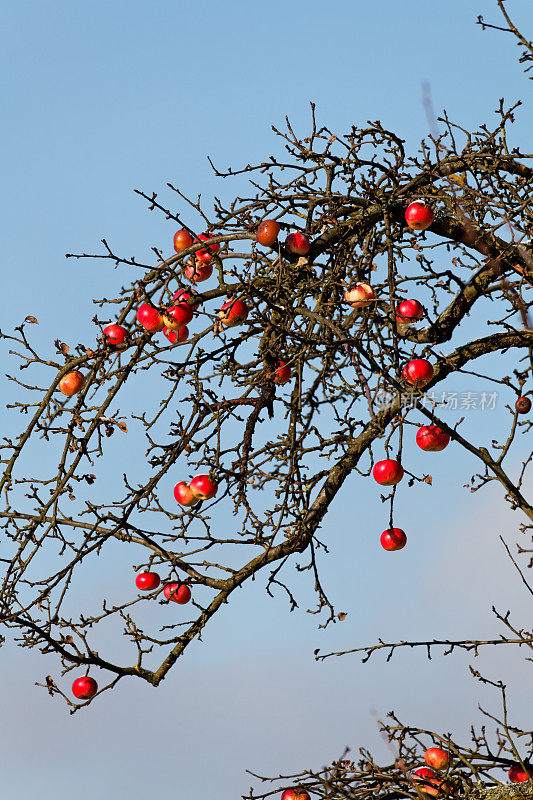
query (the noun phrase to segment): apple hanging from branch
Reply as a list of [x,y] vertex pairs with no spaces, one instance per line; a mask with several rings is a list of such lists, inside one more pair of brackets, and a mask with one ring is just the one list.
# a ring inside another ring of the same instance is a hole
[[137,575],[135,581],[137,588],[142,591],[149,591],[154,590],[158,588],[160,584],[160,577],[157,573],[149,572],[144,572]]
[[193,238],[189,232],[185,229],[181,229],[175,233],[173,241],[175,251],[179,253],[191,247],[193,243]]
[[402,549],[407,544],[407,538],[405,533],[402,529],[394,527],[383,531],[380,537],[380,542],[383,548],[388,551],[394,551]]
[[103,341],[113,346],[118,346],[124,344],[127,338],[128,332],[123,326],[116,324],[110,324],[103,329]]
[[396,308],[396,320],[401,324],[409,324],[413,322],[421,320],[424,316],[425,313],[424,308],[418,300],[413,299],[409,299],[400,303]]
[[360,282],[355,285],[355,287],[348,289],[344,294],[345,301],[354,309],[363,308],[372,302],[375,298],[375,293],[371,285],[364,282]]
[[450,436],[446,433],[437,425],[420,426],[416,434],[416,443],[423,451],[441,451],[447,447],[450,441]]
[[72,688],[72,692],[76,698],[86,700],[92,699],[96,694],[98,690],[98,686],[96,680],[89,676],[83,676],[73,681]]
[[137,312],[137,319],[140,325],[147,331],[151,333],[163,331],[164,322],[162,317],[157,309],[145,303],[140,306]]
[[249,310],[246,304],[240,300],[237,299],[233,300],[229,300],[225,303],[223,305],[219,313],[220,322],[223,326],[232,327],[240,324],[246,320],[248,316]]
[[70,397],[79,392],[85,383],[85,377],[80,371],[76,370],[68,373],[59,381],[58,387],[62,394]]
[[434,375],[434,370],[430,362],[425,359],[415,359],[408,362],[404,367],[402,371],[402,377],[406,383],[416,388],[423,388],[431,381]]
[[288,252],[295,255],[304,256],[309,252],[310,244],[308,237],[301,233],[297,232],[293,232],[287,236],[285,243],[285,247]]
[[398,461],[390,459],[387,459],[376,462],[373,468],[373,476],[377,483],[386,486],[391,486],[395,485],[401,481],[404,475],[404,470],[402,466]]
[[408,226],[414,230],[425,230],[431,225],[434,220],[434,214],[431,208],[422,201],[415,201],[409,205],[405,212],[405,218]]
[[280,226],[278,222],[274,220],[263,220],[258,227],[256,237],[259,244],[268,247],[272,247],[277,240],[280,230]]

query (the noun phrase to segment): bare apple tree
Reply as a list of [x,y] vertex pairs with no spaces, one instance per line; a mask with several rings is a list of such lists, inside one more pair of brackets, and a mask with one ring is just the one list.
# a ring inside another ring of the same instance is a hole
[[[532,302],[533,266],[530,197],[533,185],[532,156],[507,145],[515,110],[500,103],[496,125],[470,133],[445,115],[415,155],[405,153],[403,140],[376,121],[339,136],[317,122],[313,105],[311,135],[301,139],[289,125],[275,132],[284,144],[284,155],[216,175],[247,187],[228,205],[216,200],[210,211],[169,183],[169,200],[139,192],[149,205],[182,231],[175,256],[157,251],[152,265],[115,253],[105,240],[103,253],[69,256],[78,259],[102,259],[134,276],[115,297],[98,300],[94,339],[71,348],[58,339],[54,355],[35,342],[35,317],[27,316],[13,332],[1,335],[20,367],[11,377],[19,392],[9,407],[24,418],[22,433],[3,438],[1,619],[5,638],[58,656],[58,675],[45,678],[50,694],[61,694],[73,711],[84,705],[73,701],[62,674],[96,674],[100,685],[82,686],[77,696],[87,702],[129,675],[157,686],[236,589],[263,572],[267,592],[284,591],[292,608],[298,604],[291,582],[296,555],[306,557],[322,626],[338,614],[321,581],[316,554],[328,539],[326,514],[348,477],[358,473],[362,492],[377,461],[397,471],[379,480],[393,488],[385,498],[390,547],[401,546],[394,524],[394,499],[404,485],[429,479],[411,472],[399,486],[404,439],[422,425],[433,450],[450,439],[480,460],[474,489],[497,480],[508,503],[523,514],[522,530],[532,532],[533,507],[522,493],[530,454],[519,471],[507,466],[517,444],[532,431],[528,412],[533,356],[533,334],[528,314]],[[345,758],[326,772],[299,776],[314,795],[332,797],[416,795],[408,770],[425,733],[393,721],[387,730],[399,746],[399,761],[383,771],[367,755],[358,767]],[[455,373],[483,375],[507,394],[504,441],[475,446],[464,422],[451,427],[439,415],[446,378]],[[98,561],[117,557],[133,571],[162,578],[148,578],[140,590],[81,612],[78,593]],[[518,753],[506,719],[494,748],[481,733],[470,750],[446,741],[471,783],[494,767],[530,757],[531,734]],[[507,634],[492,644],[533,646],[533,635],[502,618]],[[268,247],[257,242],[258,226],[265,220],[277,221],[281,232]],[[184,585],[187,608],[169,618],[169,604]],[[531,61],[533,49],[506,17],[506,23]],[[406,209],[422,215],[419,234],[406,224]],[[208,490],[190,495],[189,479],[199,473]],[[114,624],[124,632],[121,645],[110,645],[106,633]],[[489,642],[448,642],[444,646],[475,649]],[[215,266],[209,289],[204,286],[202,269]],[[395,642],[373,645],[364,652],[401,647]],[[509,377],[494,367],[505,353]],[[185,338],[181,324],[192,315],[191,330]],[[474,320],[484,335],[470,337]],[[166,323],[169,338],[155,330]],[[147,409],[144,397],[157,397]]]

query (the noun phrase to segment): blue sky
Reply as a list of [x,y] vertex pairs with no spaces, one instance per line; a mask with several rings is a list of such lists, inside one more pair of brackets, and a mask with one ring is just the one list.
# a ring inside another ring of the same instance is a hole
[[[104,263],[64,260],[65,252],[97,252],[103,236],[121,253],[148,258],[152,245],[170,253],[173,225],[148,212],[131,188],[162,191],[168,180],[192,194],[231,196],[231,184],[215,182],[206,155],[223,167],[261,159],[281,149],[269,126],[282,126],[285,114],[304,136],[309,126],[309,101],[316,102],[318,119],[337,133],[375,118],[401,135],[412,153],[428,130],[421,99],[421,81],[430,81],[434,105],[468,128],[491,121],[500,96],[510,104],[532,89],[517,63],[518,50],[510,38],[474,25],[478,13],[497,23],[496,2],[429,4],[417,0],[361,2],[354,0],[271,2],[267,4],[196,2],[18,2],[5,9],[2,37],[3,110],[2,231],[5,290],[1,327],[5,331],[31,313],[40,320],[34,334],[45,344],[57,338],[75,343],[93,335],[91,297],[108,295],[128,276]],[[171,791],[184,797],[201,787],[205,796],[234,800],[252,783],[245,768],[267,775],[321,765],[338,756],[345,746],[369,746],[388,760],[369,709],[383,715],[393,707],[406,722],[467,735],[479,698],[496,712],[496,698],[474,685],[461,655],[425,662],[421,652],[400,654],[387,665],[382,658],[363,666],[354,656],[314,663],[312,650],[340,649],[385,638],[496,633],[489,606],[526,612],[526,593],[516,582],[497,536],[516,541],[520,518],[503,510],[499,489],[472,495],[464,488],[473,467],[463,454],[427,454],[435,484],[414,489],[400,497],[399,509],[409,534],[409,547],[396,555],[381,552],[371,536],[382,516],[380,500],[347,492],[337,500],[323,531],[333,551],[324,567],[328,588],[348,618],[322,633],[305,610],[313,600],[302,582],[302,609],[289,615],[283,597],[267,600],[261,580],[239,593],[158,690],[127,680],[74,718],[33,684],[55,669],[55,662],[23,650],[1,649],[4,692],[0,691],[0,781],[21,800],[70,797],[74,785],[79,800],[97,795],[118,800]],[[501,653],[478,658],[490,677],[509,679],[517,721],[527,725],[526,671],[519,658]],[[80,592],[87,600],[129,584],[116,559],[102,566]],[[518,113],[515,137],[527,152],[533,119],[527,103]],[[510,0],[509,10],[530,34],[533,22],[529,0]],[[488,412],[473,412],[466,421],[478,437],[493,424]]]

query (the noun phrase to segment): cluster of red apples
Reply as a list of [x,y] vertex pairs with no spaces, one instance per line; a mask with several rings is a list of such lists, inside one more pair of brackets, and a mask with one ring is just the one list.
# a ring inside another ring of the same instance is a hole
[[[432,797],[439,795],[456,794],[457,791],[450,782],[443,779],[451,764],[450,754],[447,750],[436,747],[431,747],[425,751],[424,760],[427,766],[417,768],[411,773],[411,778],[417,789],[417,793]],[[529,771],[519,764],[513,764],[509,770],[509,779],[511,783],[525,782],[530,779]],[[302,788],[291,788],[284,791],[281,796],[281,800],[311,800],[310,794]]]
[[[162,332],[171,343],[186,341],[189,335],[188,325],[198,307],[193,290],[180,289],[173,295],[171,306],[161,310],[147,303],[142,304],[137,310],[137,322],[150,334]],[[191,507],[203,500],[212,499],[217,493],[218,485],[209,475],[201,474],[192,479],[190,483],[182,481],[174,486],[174,497],[182,506]],[[220,251],[220,243],[212,243],[195,251],[193,260],[184,267],[185,276],[194,284],[210,279],[213,271],[213,255]],[[414,359],[406,364],[402,372],[404,382],[415,388],[423,388],[432,380],[434,372],[432,365],[426,359]],[[420,427],[415,438],[418,446],[425,451],[441,451],[448,445],[450,437],[436,424]],[[248,318],[249,308],[243,300],[231,298],[223,304],[219,312],[219,324],[227,328],[239,325]],[[372,474],[379,485],[392,486],[400,482],[405,471],[398,461],[387,459],[375,463]],[[405,213],[406,223],[414,230],[424,230],[432,224],[434,217],[433,211],[421,201],[410,203]],[[353,309],[362,309],[375,301],[375,292],[370,284],[361,282],[345,292],[344,299]],[[424,318],[424,308],[418,300],[411,299],[401,302],[396,308],[397,325],[408,325]],[[268,219],[260,223],[256,234],[257,242],[264,247],[272,247],[276,244],[281,227],[276,220]],[[287,254],[306,257],[311,247],[310,238],[299,232],[292,232],[285,238],[284,247]],[[85,377],[77,369],[62,377],[57,388],[70,398],[84,387]],[[82,676],[72,683],[72,692],[77,699],[89,700],[99,691],[96,681],[89,676]],[[120,324],[109,324],[103,331],[103,341],[114,349],[127,344],[128,330]],[[209,241],[211,237],[205,233],[194,238],[186,228],[176,232],[173,242],[175,251],[180,253],[197,244]],[[182,605],[192,599],[188,584],[174,582],[164,585],[163,593],[166,599]],[[401,550],[407,541],[405,532],[399,528],[390,528],[382,533],[380,541],[385,550]],[[162,581],[157,573],[147,571],[136,575],[136,586],[141,591],[155,591]],[[273,375],[275,383],[282,385],[291,379],[292,373],[289,365],[280,359],[275,366]],[[289,789],[282,794],[282,800],[311,800],[305,790]],[[531,400],[527,397],[519,397],[515,406],[517,413],[526,414],[531,410]],[[527,777],[517,777],[516,781],[526,780],[528,776],[523,771],[516,773]]]
[[[424,794],[430,796],[436,796],[437,794],[447,793],[455,794],[456,790],[447,782],[441,779],[437,774],[447,771],[451,763],[450,753],[442,748],[433,747],[425,751],[424,759],[427,766],[416,769],[412,774],[412,778],[417,784],[417,789]],[[524,782],[530,779],[529,770],[518,764],[513,764],[510,768],[508,774],[511,783],[519,783]]]
[[[174,491],[175,498],[182,506],[192,506],[203,500],[213,499],[218,491],[218,484],[207,474],[199,474],[188,483],[182,481],[176,484]],[[165,585],[163,589],[164,597],[170,602],[174,602],[182,605],[188,603],[191,599],[191,591],[187,583],[173,582]],[[96,681],[88,676],[84,676],[75,680],[72,686],[72,692],[78,699],[90,699],[95,696],[98,690]],[[146,571],[137,575],[135,581],[137,588],[141,591],[154,591],[158,589],[161,583],[161,578],[156,572]]]
[[450,765],[450,755],[448,751],[435,747],[427,749],[424,755],[424,760],[428,767],[421,767],[414,770],[412,774],[412,779],[417,785],[417,789],[424,794],[430,796],[435,796],[440,793],[455,793],[450,785],[439,777],[435,771],[439,773],[446,771]]
[[[163,589],[163,594],[167,601],[177,603],[182,605],[188,603],[192,597],[190,587],[186,583],[178,582],[172,582],[166,584]],[[77,699],[84,700],[90,700],[98,693],[98,685],[95,679],[87,675],[82,677],[75,679],[72,685],[72,693]],[[147,571],[138,574],[135,581],[137,588],[141,591],[153,591],[159,588],[161,581],[160,576],[155,572]]]
[[[414,388],[423,388],[430,383],[434,375],[434,369],[430,362],[425,359],[413,359],[406,364],[401,372],[403,381]],[[416,442],[421,449],[427,451],[442,451],[449,443],[451,437],[436,425],[420,426],[416,436]],[[388,459],[375,463],[372,475],[378,483],[385,486],[394,486],[402,480],[404,473],[403,467],[398,461]],[[373,287],[369,283],[361,282],[345,291],[344,299],[353,309],[363,309],[373,303],[376,298]],[[409,227],[415,230],[424,230],[430,226],[434,219],[433,211],[423,203],[415,202],[410,204],[405,213],[405,218]],[[425,313],[422,303],[415,299],[409,299],[397,304],[395,311],[396,321],[399,326],[406,326],[421,320]],[[401,550],[406,544],[407,538],[404,529],[393,527],[382,532],[380,539],[382,547],[389,551]],[[516,413],[523,414],[530,412],[532,404],[528,397],[519,397],[515,405]]]
[[[195,292],[181,289],[174,293],[170,307],[161,310],[147,303],[143,303],[137,310],[137,322],[150,334],[162,332],[171,344],[185,342],[189,336],[188,324],[192,320],[199,305],[195,300]],[[211,278],[213,270],[213,253],[219,253],[220,243],[212,243],[195,251],[195,260],[184,268],[185,276],[195,284]],[[237,298],[230,298],[222,306],[219,312],[219,324],[224,327],[234,327],[244,322],[248,317],[249,309],[245,302]],[[113,348],[118,348],[128,343],[128,330],[122,325],[113,323],[103,328],[103,341]],[[58,388],[65,396],[72,396],[81,390],[85,382],[83,374],[78,370],[67,373],[60,381]],[[181,229],[174,236],[174,249],[179,253],[194,245],[211,239],[206,233],[194,238],[187,230]],[[262,244],[269,244],[275,242],[280,225],[271,219],[260,224],[257,234],[257,241]],[[297,232],[288,236],[286,242],[288,252],[302,255],[308,252],[310,243],[306,236]],[[280,359],[276,364],[274,372],[274,382],[281,385],[289,381],[292,375],[290,367]]]
[[[426,425],[419,428],[416,435],[416,443],[422,450],[432,452],[441,451],[447,447],[451,437],[437,425]],[[414,359],[406,364],[402,372],[402,377],[407,384],[417,388],[423,388],[432,380],[434,372],[432,365],[426,359]],[[375,463],[373,469],[373,476],[377,483],[383,486],[394,486],[400,482],[404,475],[404,469],[399,461],[392,459],[385,459]],[[392,527],[382,532],[380,539],[380,543],[385,550],[394,551],[402,549],[406,545],[407,539],[404,529]]]
[[212,499],[216,494],[218,490],[218,485],[208,474],[202,474],[194,477],[189,484],[183,481],[176,484],[174,488],[174,496],[178,503],[184,506],[193,506],[202,500]]

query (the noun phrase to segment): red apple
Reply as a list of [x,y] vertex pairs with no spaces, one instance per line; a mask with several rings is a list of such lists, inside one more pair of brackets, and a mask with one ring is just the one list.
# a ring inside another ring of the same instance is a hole
[[354,288],[350,288],[345,292],[344,297],[345,301],[354,309],[365,307],[376,297],[373,289],[370,284],[362,282],[363,283],[357,283]]
[[81,372],[76,370],[68,373],[60,379],[58,386],[59,390],[66,396],[72,396],[81,390],[85,382],[85,378]]
[[190,233],[184,229],[180,229],[174,236],[174,248],[178,253],[192,246],[193,242],[193,239]]
[[402,549],[407,544],[407,538],[405,532],[399,528],[391,528],[386,530],[381,534],[380,541],[383,548],[388,551],[394,551]]
[[163,320],[157,309],[145,303],[140,306],[137,312],[137,319],[140,325],[148,332],[160,332],[164,326]]
[[[201,249],[195,252],[196,259],[205,264],[211,263],[212,257],[212,253],[218,253],[220,249],[220,243],[214,243],[208,246],[210,252],[208,252],[208,249]],[[200,235],[194,240],[194,244],[203,241],[209,241],[212,237],[204,233]]]
[[115,346],[123,344],[127,337],[127,330],[122,326],[115,324],[111,324],[103,329],[103,341]]
[[310,242],[306,235],[296,232],[288,235],[288,236],[285,242],[285,246],[288,252],[297,255],[304,256],[309,252],[310,246]]
[[427,768],[423,767],[414,771],[412,775],[414,782],[421,784],[417,788],[420,792],[429,796],[436,796],[439,792],[439,788],[441,785],[441,790],[445,790],[449,787],[439,779],[438,779],[434,771]]
[[144,572],[137,575],[135,581],[136,585],[139,590],[146,591],[157,589],[160,584],[160,576],[156,573],[148,572]]
[[[180,289],[173,294],[172,300],[173,304],[181,304],[185,303],[189,305],[193,310],[193,311],[197,309],[200,304],[197,294],[193,289]],[[191,300],[195,301],[193,303],[187,302]]]
[[199,498],[194,495],[189,485],[186,482],[182,481],[175,485],[174,490],[174,496],[178,503],[184,506],[193,506],[199,502]]
[[291,368],[284,361],[280,360],[276,362],[276,367],[274,375],[274,382],[279,385],[283,385],[291,379],[292,373]]
[[406,364],[402,371],[402,376],[406,383],[418,388],[421,388],[427,385],[432,379],[434,374],[434,370],[430,362],[424,359],[414,359]]
[[310,796],[308,792],[302,789],[288,789],[283,792],[281,796],[281,800],[311,800]]
[[85,676],[75,679],[72,685],[72,692],[76,698],[86,700],[90,699],[95,696],[98,690],[98,686],[96,681],[91,677]]
[[218,488],[218,483],[211,479],[209,475],[205,474],[201,474],[194,477],[190,484],[190,489],[194,496],[199,500],[211,499],[216,495]]
[[165,585],[163,591],[164,596],[168,600],[170,600],[175,591],[179,586],[179,583],[175,582],[174,583],[170,583]]
[[188,279],[197,283],[204,281],[210,278],[213,272],[213,264],[203,264],[202,261],[196,260],[194,266],[188,264],[185,269],[185,275]]
[[189,331],[187,326],[182,326],[178,331],[172,330],[166,327],[163,329],[163,333],[168,340],[173,344],[187,340],[189,335]]
[[389,486],[395,485],[401,481],[404,474],[404,470],[401,464],[394,460],[386,459],[375,463],[373,470],[373,477],[380,485]]
[[442,430],[439,426],[433,425],[419,427],[416,436],[416,443],[423,451],[441,451],[447,447],[450,440],[450,436]]
[[164,312],[163,317],[164,325],[171,330],[178,330],[189,323],[192,319],[194,315],[192,308],[187,303],[179,303],[171,307]]
[[515,408],[518,414],[527,414],[531,410],[532,404],[530,397],[519,397],[515,404]]
[[518,764],[513,764],[509,770],[509,778],[510,782],[515,783],[525,782],[530,779],[530,774],[522,768],[522,766]]
[[431,778],[436,776],[436,774],[433,770],[426,767],[421,767],[413,771],[413,776],[418,776],[419,778],[426,779]]
[[456,793],[448,782],[443,781],[436,777],[428,780],[428,782],[432,786],[425,786],[421,787],[421,791],[431,796],[443,795],[444,794]]
[[221,324],[227,327],[233,327],[245,321],[249,313],[249,309],[243,301],[236,299],[238,300],[229,300],[223,305],[219,313]]
[[434,214],[430,207],[421,201],[417,201],[410,204],[406,210],[405,215],[406,222],[411,229],[418,230],[425,230],[431,225],[434,219]]
[[185,584],[176,583],[166,584],[163,591],[166,599],[181,604],[186,604],[191,598],[191,589]]
[[180,604],[185,604],[189,602],[191,598],[191,591],[189,587],[185,584],[181,584],[177,590],[172,597],[172,600]]
[[408,324],[412,322],[421,320],[424,316],[424,309],[419,301],[411,299],[412,300],[406,300],[400,303],[396,308],[396,318],[399,323]]
[[276,220],[263,220],[259,225],[256,236],[258,243],[264,246],[272,246],[276,241],[280,230],[280,226]]
[[435,747],[432,747],[425,751],[424,758],[426,764],[434,769],[441,770],[445,769],[449,764],[450,760],[450,756],[449,752],[443,749]]
[[413,781],[421,785],[416,789],[423,793],[434,796],[438,793],[438,789],[428,785],[429,783],[433,784],[434,780],[432,779],[436,779],[436,773],[432,770],[426,767],[422,767],[415,770],[412,774]]

